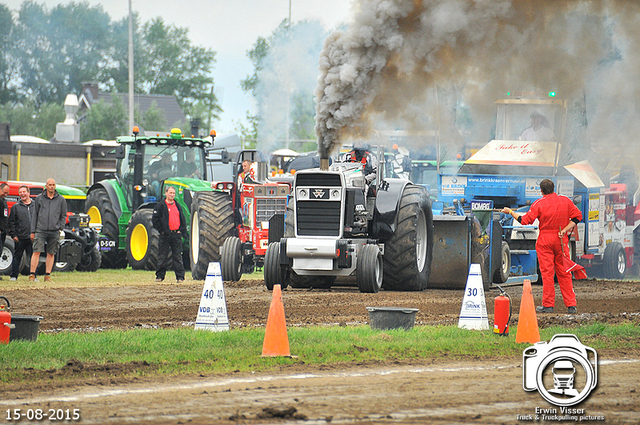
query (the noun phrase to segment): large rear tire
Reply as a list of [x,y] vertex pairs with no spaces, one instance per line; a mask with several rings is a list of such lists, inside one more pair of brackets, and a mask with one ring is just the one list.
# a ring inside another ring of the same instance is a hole
[[420,291],[427,289],[430,273],[433,254],[434,236],[433,216],[427,190],[421,186],[407,185],[403,192],[396,218],[396,229],[390,240],[385,243],[383,289],[390,290]]
[[223,192],[195,192],[191,205],[190,259],[192,278],[196,280],[204,280],[210,262],[220,262],[220,248],[227,237],[234,236],[234,222],[232,202],[230,196]]
[[112,268],[119,269],[127,267],[126,250],[118,249],[119,233],[118,217],[116,215],[115,210],[107,192],[102,186],[92,191],[87,195],[85,207],[87,212],[90,216],[90,223],[95,224],[100,224],[102,227],[101,234],[116,242],[116,246],[112,247],[110,251],[103,251],[101,265],[105,268]]
[[235,237],[228,237],[223,244],[220,251],[222,277],[224,281],[239,281],[242,276],[242,244],[239,238],[234,236]]
[[356,279],[359,290],[363,293],[378,293],[382,285],[383,271],[383,262],[382,255],[377,245],[368,244],[361,247],[357,258]]
[[149,270],[156,271],[158,263],[159,237],[159,232],[153,226],[152,218],[153,216],[153,210],[149,209],[141,209],[134,213],[127,228],[126,245],[127,260],[133,269],[138,270]]
[[618,280],[623,279],[626,273],[626,254],[622,245],[617,242],[609,243],[605,249],[603,261],[603,266],[605,278]]

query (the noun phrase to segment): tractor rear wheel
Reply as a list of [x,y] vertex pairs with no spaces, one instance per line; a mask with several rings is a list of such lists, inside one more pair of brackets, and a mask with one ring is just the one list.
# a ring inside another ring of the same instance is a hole
[[89,193],[86,199],[86,211],[90,216],[90,223],[95,224],[100,224],[102,227],[101,234],[107,237],[111,241],[115,241],[115,246],[109,251],[102,251],[102,266],[106,268],[113,268],[118,269],[127,267],[126,251],[118,248],[119,234],[118,216],[117,218],[113,205],[105,188],[99,187]]
[[433,252],[434,236],[433,216],[427,190],[421,186],[407,185],[400,200],[396,218],[396,229],[390,240],[385,243],[383,288],[387,290],[395,290],[418,291],[426,289],[429,281]]
[[158,264],[159,232],[153,226],[152,220],[153,214],[153,210],[149,209],[141,209],[134,213],[127,228],[126,244],[127,260],[133,269],[140,270],[156,270]]
[[235,237],[228,237],[223,244],[220,251],[222,277],[224,281],[239,281],[242,276],[242,244],[239,238],[234,236]]
[[210,262],[220,262],[220,248],[227,237],[233,236],[234,226],[233,206],[230,196],[224,192],[195,192],[191,205],[190,263],[193,279],[202,280],[206,277],[207,269]]
[[382,285],[383,271],[383,262],[382,255],[377,245],[367,244],[361,247],[357,260],[356,277],[359,290],[363,293],[377,293]]
[[626,254],[622,245],[617,242],[609,243],[605,249],[603,261],[603,266],[605,278],[618,280],[623,279],[626,273]]

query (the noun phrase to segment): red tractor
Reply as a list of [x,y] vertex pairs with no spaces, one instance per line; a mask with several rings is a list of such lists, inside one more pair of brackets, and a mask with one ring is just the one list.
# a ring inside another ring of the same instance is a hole
[[[234,235],[227,237],[220,249],[221,265],[222,276],[224,281],[239,281],[243,273],[251,273],[257,268],[263,268],[264,259],[269,242],[269,223],[273,220],[283,220],[291,187],[289,183],[267,181],[267,172],[268,160],[262,152],[254,150],[242,150],[238,155],[234,168],[235,175],[239,178],[234,182],[215,182],[211,185],[220,190],[227,191],[231,195],[234,214]],[[247,168],[243,171],[243,162]],[[282,236],[271,236],[278,239]]]

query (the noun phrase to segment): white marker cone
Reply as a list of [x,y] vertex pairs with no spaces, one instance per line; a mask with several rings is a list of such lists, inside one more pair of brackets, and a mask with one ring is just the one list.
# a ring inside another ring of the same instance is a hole
[[479,264],[471,264],[462,304],[458,326],[460,328],[474,330],[490,330],[489,326],[483,284],[481,269]]

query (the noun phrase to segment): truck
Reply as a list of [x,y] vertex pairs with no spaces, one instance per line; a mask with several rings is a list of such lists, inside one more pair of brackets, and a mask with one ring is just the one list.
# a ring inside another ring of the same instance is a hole
[[[64,197],[67,203],[67,222],[60,239],[60,248],[54,263],[53,270],[62,272],[67,271],[97,271],[101,265],[101,257],[99,249],[99,229],[89,225],[89,217],[83,213],[86,196],[82,190],[74,187],[57,184],[56,189],[60,195]],[[45,183],[25,181],[7,181],[10,191],[6,199],[9,211],[14,204],[19,201],[18,190],[22,185],[28,186],[32,199],[44,191]],[[12,239],[7,237],[2,255],[0,257],[0,274],[10,274],[14,248]],[[30,266],[24,255],[20,268],[21,273],[28,274]],[[41,262],[38,273],[43,272],[45,257],[41,255]]]
[[[170,133],[140,134],[138,127],[134,127],[131,136],[118,137],[116,151],[117,171],[112,177],[96,183],[88,189],[85,208],[91,222],[101,226],[100,245],[104,267],[122,268],[128,265],[135,269],[156,270],[157,263],[159,232],[152,226],[152,216],[155,205],[160,202],[167,186],[173,186],[176,191],[176,200],[185,213],[189,235],[184,241],[184,265],[190,267],[193,279],[202,280],[206,277],[207,268],[210,261],[220,261],[220,248],[227,237],[233,235],[234,229],[233,205],[230,193],[233,189],[233,183],[212,182],[207,179],[206,155],[205,149],[212,145],[215,139],[215,130],[206,139],[185,136],[179,128],[173,128]],[[152,165],[162,160],[163,156],[167,157],[168,166],[158,174],[152,172],[161,164]]]

